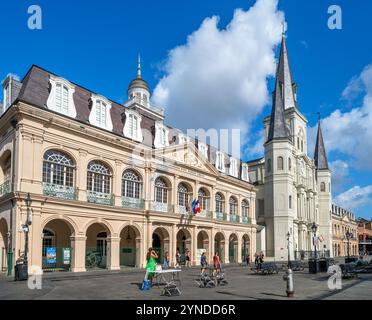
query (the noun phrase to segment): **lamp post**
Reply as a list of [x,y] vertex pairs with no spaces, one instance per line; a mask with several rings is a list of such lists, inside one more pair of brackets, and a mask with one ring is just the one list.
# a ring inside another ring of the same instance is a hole
[[288,298],[290,298],[294,296],[294,290],[293,271],[291,270],[290,255],[290,236],[291,236],[290,232],[287,233],[288,251],[288,268],[285,275],[283,276],[283,280],[286,281],[286,293]]
[[313,233],[313,239],[314,251],[315,259],[317,259],[317,251],[315,239],[316,239],[317,227],[316,223],[314,222],[311,228],[311,229]]
[[290,259],[290,234],[288,231],[287,236],[287,241],[288,257],[288,266],[289,270],[291,268]]
[[345,236],[346,234],[347,244],[347,256],[349,262],[350,260],[350,239],[354,238],[353,237],[353,235],[348,229],[346,233]]

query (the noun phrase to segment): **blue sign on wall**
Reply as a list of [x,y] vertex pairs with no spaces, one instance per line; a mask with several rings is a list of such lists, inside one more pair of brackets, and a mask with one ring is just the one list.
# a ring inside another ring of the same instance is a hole
[[46,256],[48,265],[49,264],[56,264],[57,262],[56,251],[56,247],[48,247],[46,251]]

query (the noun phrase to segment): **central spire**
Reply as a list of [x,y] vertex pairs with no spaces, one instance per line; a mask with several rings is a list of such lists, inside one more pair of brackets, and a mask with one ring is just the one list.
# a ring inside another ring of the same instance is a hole
[[137,72],[137,79],[141,79],[141,58],[139,53],[138,57],[138,61]]
[[322,133],[320,116],[319,114],[318,130],[314,157],[315,165],[318,170],[329,170],[328,162]]

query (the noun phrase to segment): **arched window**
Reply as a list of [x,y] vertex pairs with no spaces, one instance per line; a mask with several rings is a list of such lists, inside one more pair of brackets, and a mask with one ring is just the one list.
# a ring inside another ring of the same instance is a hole
[[178,205],[186,207],[187,205],[188,207],[189,199],[188,189],[186,185],[182,183],[180,183],[178,187]]
[[160,178],[157,178],[155,182],[155,201],[159,203],[167,203],[168,199],[168,188],[167,184],[164,179]]
[[51,150],[44,153],[43,170],[43,182],[61,186],[72,187],[74,186],[74,171],[75,167],[72,159],[63,153],[55,150]]
[[216,212],[221,213],[225,212],[224,211],[224,200],[223,196],[219,193],[217,193],[215,197],[215,202]]
[[131,170],[127,170],[123,173],[122,182],[122,194],[124,197],[140,199],[141,198],[142,190],[142,181],[139,175],[135,172]]
[[249,202],[247,200],[243,200],[241,206],[242,213],[242,217],[248,217],[249,215]]
[[229,211],[230,215],[235,215],[237,214],[238,202],[236,198],[234,197],[230,197],[229,202]]
[[272,167],[272,163],[271,159],[268,159],[267,164],[267,169],[270,174]]
[[326,185],[323,181],[321,184],[321,192],[326,192]]
[[209,210],[209,203],[210,197],[209,197],[204,189],[200,189],[198,193],[198,199],[202,210]]
[[88,166],[87,189],[89,191],[97,192],[101,193],[110,194],[111,192],[111,180],[112,178],[110,170],[106,165],[98,161],[91,161]]
[[282,158],[281,156],[277,158],[277,170],[284,170],[284,165],[283,156]]

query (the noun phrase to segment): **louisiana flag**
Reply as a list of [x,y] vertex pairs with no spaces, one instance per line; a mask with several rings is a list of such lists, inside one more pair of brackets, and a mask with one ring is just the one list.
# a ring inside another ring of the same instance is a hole
[[199,200],[196,199],[192,201],[192,213],[195,215],[199,213],[200,213],[201,209]]

